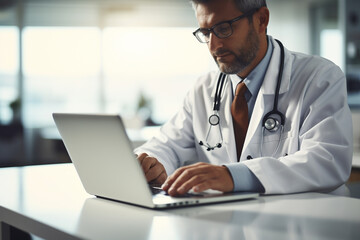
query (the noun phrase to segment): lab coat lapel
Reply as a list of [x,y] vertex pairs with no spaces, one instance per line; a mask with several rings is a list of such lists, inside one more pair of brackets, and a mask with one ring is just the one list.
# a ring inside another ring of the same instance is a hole
[[[279,72],[280,60],[280,48],[277,42],[271,37],[270,38],[274,47],[272,56],[263,82],[258,94],[257,98],[255,102],[254,109],[250,121],[247,133],[245,140],[243,149],[243,153],[245,153],[251,141],[255,135],[261,136],[262,120],[265,114],[272,110],[273,106],[273,101]],[[289,90],[291,70],[292,64],[292,57],[285,48],[285,57],[283,74],[279,94],[285,93]],[[247,157],[242,155],[241,160]],[[279,100],[279,108],[281,104]]]
[[[281,59],[281,51],[278,43],[271,37],[270,38],[274,47],[270,62],[264,78],[264,80],[259,92],[259,94],[274,95],[276,87]],[[286,49],[284,49],[285,53],[284,60],[284,66],[280,89],[279,93],[281,94],[288,91],[289,89],[291,71],[292,63],[292,57]]]
[[[259,92],[257,99],[254,106],[254,110],[251,117],[248,128],[242,152],[243,154],[247,148],[250,142],[253,138],[256,132],[257,131],[261,130],[261,122],[265,111],[264,110],[265,105],[264,102],[264,96]],[[244,159],[244,155],[242,154],[241,159]],[[268,105],[269,107],[269,104],[265,104]]]
[[230,110],[233,98],[232,88],[231,85],[231,81],[228,75],[227,77],[224,88],[224,94],[221,99],[223,99],[221,104],[223,104],[221,107],[222,111],[220,111],[221,116],[219,117],[222,119],[221,124],[222,130],[223,132],[224,146],[226,146],[226,150],[228,155],[228,158],[230,162],[236,162],[237,160],[236,147],[234,139],[235,139],[233,127],[232,115]]

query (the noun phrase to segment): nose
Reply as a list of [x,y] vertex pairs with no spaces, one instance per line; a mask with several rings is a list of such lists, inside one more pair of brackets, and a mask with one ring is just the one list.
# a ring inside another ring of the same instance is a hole
[[223,39],[218,38],[215,34],[211,32],[209,36],[209,39],[208,46],[211,53],[215,53],[217,50],[218,49],[223,47],[223,41],[222,41]]

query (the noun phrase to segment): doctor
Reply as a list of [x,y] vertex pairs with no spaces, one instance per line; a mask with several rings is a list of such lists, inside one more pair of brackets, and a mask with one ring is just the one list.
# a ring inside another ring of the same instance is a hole
[[[212,189],[225,192],[236,191],[253,191],[269,194],[280,194],[311,191],[327,192],[344,190],[344,182],[348,179],[351,168],[353,139],[351,114],[347,104],[346,81],[343,73],[338,67],[328,60],[282,49],[281,43],[266,34],[269,18],[269,11],[264,0],[193,0],[192,2],[200,28],[194,32],[196,38],[207,45],[211,54],[219,67],[220,72],[211,72],[201,77],[188,93],[180,110],[161,128],[160,133],[135,151],[148,181],[160,184],[172,196],[183,194],[191,189],[196,192]],[[240,112],[247,115],[247,123],[238,129],[235,115],[232,111],[232,104],[237,94],[236,90],[245,84],[243,95],[246,101]],[[237,135],[244,130],[244,139],[238,140]]]

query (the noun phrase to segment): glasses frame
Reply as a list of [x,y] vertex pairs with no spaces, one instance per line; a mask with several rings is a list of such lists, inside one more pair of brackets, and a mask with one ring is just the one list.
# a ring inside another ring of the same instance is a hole
[[[232,25],[233,23],[242,19],[249,16],[253,15],[258,9],[254,9],[237,17],[233,19],[225,21],[222,21],[214,25],[210,28],[199,28],[193,32],[193,34],[200,43],[208,43],[209,41],[210,40],[204,41],[203,42],[199,36],[198,38],[198,33],[205,30],[209,32],[210,33],[212,32],[215,36],[221,39],[224,39],[231,36],[233,34],[233,30]],[[215,28],[224,23],[228,23],[231,31],[230,34],[224,37],[220,36],[214,31]]]

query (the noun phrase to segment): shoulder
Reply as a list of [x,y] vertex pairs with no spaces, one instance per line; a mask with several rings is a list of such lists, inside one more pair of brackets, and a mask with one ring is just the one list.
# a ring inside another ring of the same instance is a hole
[[310,93],[316,91],[319,93],[327,90],[333,88],[338,88],[341,94],[346,87],[346,79],[344,74],[340,68],[335,64],[329,60],[319,56],[310,55],[301,53],[293,52],[289,52],[292,56],[292,67],[290,81],[292,88],[301,89],[307,92],[311,89]]
[[335,64],[331,61],[322,57],[314,55],[310,55],[291,51],[289,51],[289,54],[292,55],[293,67],[293,74],[298,74],[304,77],[313,78],[322,78],[322,76],[331,76],[330,79],[338,79],[344,77],[344,74],[340,68]]

